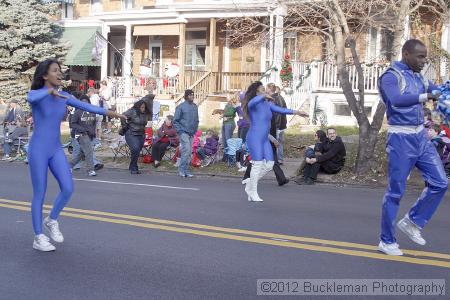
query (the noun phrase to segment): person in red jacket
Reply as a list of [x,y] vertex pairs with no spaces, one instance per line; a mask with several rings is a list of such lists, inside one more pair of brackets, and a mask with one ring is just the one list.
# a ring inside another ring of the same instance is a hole
[[165,154],[166,149],[170,146],[177,147],[179,143],[177,133],[175,129],[172,124],[173,119],[173,115],[168,115],[165,121],[157,132],[158,136],[158,140],[152,145],[152,157],[154,161],[154,167],[156,168],[160,166],[160,162]]

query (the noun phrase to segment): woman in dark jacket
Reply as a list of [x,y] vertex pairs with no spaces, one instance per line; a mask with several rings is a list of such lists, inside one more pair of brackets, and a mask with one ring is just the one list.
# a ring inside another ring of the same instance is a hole
[[160,166],[160,162],[164,155],[166,150],[168,146],[177,147],[179,143],[177,133],[172,123],[173,119],[173,115],[168,115],[165,121],[157,132],[158,136],[158,140],[152,145],[152,157],[154,161],[154,167],[156,168]]
[[151,114],[146,101],[141,99],[135,103],[131,109],[127,110],[124,114],[127,118],[126,124],[123,124],[127,129],[125,133],[125,139],[131,151],[131,159],[129,167],[131,174],[140,174],[137,163],[141,151],[144,144],[145,136],[145,129],[146,125],[151,119]]

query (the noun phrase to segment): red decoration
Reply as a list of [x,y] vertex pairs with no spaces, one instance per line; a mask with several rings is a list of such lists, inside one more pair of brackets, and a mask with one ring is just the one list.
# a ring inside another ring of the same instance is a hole
[[280,71],[280,77],[283,82],[291,82],[293,79],[292,67],[290,61],[290,56],[289,54],[285,54],[284,59],[284,63],[283,61],[282,67]]

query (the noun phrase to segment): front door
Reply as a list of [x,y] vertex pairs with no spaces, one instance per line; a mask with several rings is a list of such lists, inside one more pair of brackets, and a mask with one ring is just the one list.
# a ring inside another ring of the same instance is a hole
[[150,39],[149,50],[149,56],[152,62],[152,75],[157,78],[163,77],[162,76],[162,67],[161,63],[162,51],[162,45],[161,41],[155,41]]

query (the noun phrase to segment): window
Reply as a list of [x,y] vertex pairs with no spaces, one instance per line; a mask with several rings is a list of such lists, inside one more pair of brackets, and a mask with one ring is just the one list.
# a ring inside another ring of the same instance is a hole
[[369,28],[367,39],[366,58],[367,61],[370,61],[374,59],[378,56],[377,49],[378,34],[378,30],[376,28],[370,27],[372,28]]
[[71,3],[62,3],[62,15],[63,19],[73,19],[73,4]]
[[204,45],[187,45],[186,48],[186,54],[185,67],[186,69],[197,70],[205,70],[206,64],[206,46]]
[[285,33],[283,41],[283,47],[284,51],[283,55],[289,54],[290,57],[292,61],[296,61],[297,57],[297,36],[295,32],[287,32],[289,33]]
[[186,50],[185,69],[196,70],[206,70],[206,45],[207,33],[206,28],[189,28],[186,33]]
[[186,34],[186,39],[189,40],[197,40],[201,39],[202,40],[206,40],[206,31],[200,31],[194,30],[196,31],[187,31]]
[[381,30],[381,45],[380,54],[387,60],[385,61],[390,61],[391,59],[393,47],[394,35],[395,34],[391,31],[386,29],[382,29],[384,30]]
[[91,13],[99,13],[103,11],[102,5],[102,1],[100,0],[91,0]]
[[135,3],[134,2],[136,1],[132,0],[123,0],[122,3],[123,10],[128,10],[134,8]]
[[113,60],[114,58],[113,65],[113,76],[122,76],[123,58],[123,54],[115,51],[113,55]]
[[335,115],[340,116],[351,116],[351,110],[348,104],[334,104],[335,114]]

